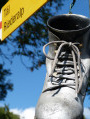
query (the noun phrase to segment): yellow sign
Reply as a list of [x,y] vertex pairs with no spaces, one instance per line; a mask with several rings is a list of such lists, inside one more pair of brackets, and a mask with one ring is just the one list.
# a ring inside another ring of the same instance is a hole
[[47,0],[11,0],[9,1],[3,6],[2,11],[2,39],[0,40],[3,40],[8,36],[16,29],[26,20],[31,16],[41,7],[47,2],[49,1]]

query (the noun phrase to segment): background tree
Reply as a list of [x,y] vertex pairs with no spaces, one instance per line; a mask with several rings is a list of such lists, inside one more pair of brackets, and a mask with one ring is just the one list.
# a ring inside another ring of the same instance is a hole
[[[0,42],[0,47],[1,45],[0,52],[0,59],[1,57],[0,62],[0,100],[4,100],[7,94],[8,90],[11,91],[13,90],[13,85],[10,80],[10,78],[8,81],[7,77],[11,75],[11,73],[10,69],[5,68],[5,63],[4,58],[6,60],[7,58],[10,62],[10,57],[6,56],[8,55],[6,54],[2,51],[2,45],[4,48],[7,44],[7,41],[3,41],[5,42]],[[0,1],[0,9],[1,11],[1,7],[9,0],[4,0]]]
[[13,88],[13,84],[9,81],[11,80],[6,81],[6,77],[10,75],[11,75],[11,74],[10,70],[4,68],[3,64],[0,64],[0,100],[4,100],[7,94],[8,90],[12,90]]
[[[9,79],[7,82],[7,76],[10,76],[11,74],[11,73],[10,69],[6,69],[5,67],[6,61],[7,59],[10,63],[12,62],[12,58],[17,55],[20,56],[22,62],[24,66],[32,71],[35,69],[37,69],[44,64],[45,64],[45,58],[43,54],[41,49],[45,43],[46,44],[48,41],[48,30],[46,24],[47,24],[47,20],[52,16],[56,14],[56,13],[60,11],[61,7],[63,6],[64,0],[51,0],[44,6],[28,20],[17,30],[17,36],[12,35],[7,38],[7,39],[2,42],[0,42],[0,51],[1,59],[3,59],[3,63],[0,59],[0,100],[4,100],[7,94],[8,90],[12,90],[13,89],[13,85],[10,81]],[[13,115],[13,113],[9,112],[9,111],[8,107],[3,107],[5,108],[0,108],[0,118],[3,119],[19,119],[19,116],[17,115]],[[71,3],[69,12],[71,13],[71,10],[74,5],[76,1],[77,0],[71,0],[72,4]],[[0,3],[0,10],[1,8],[8,0],[1,0]],[[3,47],[7,48],[7,51],[9,51],[9,55],[5,54],[2,50],[2,46]],[[89,94],[90,96],[90,83],[89,81],[87,94]],[[31,63],[29,65],[25,64],[24,60],[29,60],[27,61]],[[58,4],[55,4],[56,3]]]
[[[17,32],[17,35],[15,37],[13,34],[7,38],[4,42],[0,42],[0,50],[1,58],[3,58],[3,62],[1,62],[1,72],[3,71],[8,72],[5,74],[1,76],[4,76],[3,83],[4,85],[7,76],[11,74],[11,71],[6,69],[4,71],[4,65],[6,64],[6,60],[9,60],[7,61],[12,62],[12,58],[17,55],[18,56],[20,56],[21,60],[21,61],[26,68],[31,70],[32,72],[35,69],[37,69],[44,64],[45,64],[45,57],[42,52],[42,46],[48,42],[48,36],[47,21],[51,16],[53,16],[60,11],[62,6],[63,6],[64,0],[51,0],[45,5],[29,19],[20,27],[19,28],[16,32]],[[8,88],[5,89],[6,92],[7,92],[7,90],[12,90],[13,85],[9,82],[8,83]],[[5,47],[9,53],[9,55],[5,54],[2,50],[2,47]],[[70,11],[74,5],[76,1],[77,0],[71,0],[72,4],[70,6]],[[1,0],[0,9],[5,3],[9,0],[3,0],[2,2]],[[0,98],[1,100],[5,98],[6,94],[8,93],[5,93],[4,97]],[[90,89],[88,87],[88,93],[90,93]],[[27,59],[27,63],[25,63],[26,61]],[[1,97],[1,93],[0,95]]]
[[[10,36],[5,40],[2,42],[0,42],[0,55],[1,53],[0,62],[0,74],[2,74],[0,78],[0,100],[6,99],[5,98],[8,91],[13,89],[13,85],[11,84],[10,80],[7,81],[6,77],[11,75],[11,73],[10,69],[5,69],[5,65],[7,61],[7,59],[10,63],[12,62],[12,58],[17,55],[20,56],[21,60],[21,61],[25,66],[26,67],[32,71],[36,68],[37,69],[43,64],[45,64],[45,58],[41,50],[41,48],[48,40],[48,36],[46,24],[48,18],[52,16],[56,11],[58,12],[61,8],[62,4],[62,0],[50,0],[50,2],[49,2],[44,6],[35,14],[19,28],[17,32],[17,36],[11,35],[13,36]],[[4,0],[0,2],[0,10],[1,8],[1,7],[9,0]],[[27,66],[24,61],[23,59],[31,60],[30,64]],[[7,55],[4,51],[3,53],[3,47],[7,49],[5,50],[9,52],[8,53]],[[57,5],[55,4],[57,1]],[[54,10],[52,9],[53,7],[54,9]]]
[[6,104],[5,107],[1,107],[0,110],[0,119],[20,119],[19,115],[16,115],[9,111],[9,108]]

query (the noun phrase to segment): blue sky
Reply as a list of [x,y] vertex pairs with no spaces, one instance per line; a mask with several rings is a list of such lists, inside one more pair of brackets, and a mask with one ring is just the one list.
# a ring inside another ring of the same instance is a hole
[[[35,107],[37,103],[39,97],[41,93],[43,86],[46,73],[46,69],[45,66],[43,66],[38,70],[33,71],[35,72],[31,72],[24,67],[20,61],[20,57],[15,57],[13,60],[13,62],[11,66],[8,62],[6,67],[11,68],[12,73],[13,73],[10,78],[11,80],[12,78],[12,83],[14,84],[14,88],[13,92],[9,92],[5,101],[2,101],[1,100],[0,105],[7,104],[7,105],[9,104],[10,109],[13,109],[15,113],[16,110],[14,109],[18,109],[21,114],[21,110],[30,109],[31,107]],[[79,14],[84,15],[88,17],[89,17],[89,0],[77,0],[76,4],[75,5],[72,10],[73,13],[75,14]],[[65,0],[64,5],[60,11],[61,12],[57,13],[57,15],[60,14],[67,14],[69,10],[69,6],[72,1],[73,0]],[[87,96],[84,103],[84,107],[86,107],[86,108],[90,106],[90,101]],[[13,35],[16,35],[16,32],[14,32]],[[27,119],[29,118],[24,118]],[[89,119],[90,119],[90,118],[86,118]],[[28,62],[30,62],[29,60]]]

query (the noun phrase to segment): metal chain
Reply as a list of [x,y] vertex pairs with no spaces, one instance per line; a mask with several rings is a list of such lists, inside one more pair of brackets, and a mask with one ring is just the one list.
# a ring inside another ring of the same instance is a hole
[[74,1],[70,4],[69,13],[70,15],[72,13],[71,10],[75,4],[76,0],[72,0]]

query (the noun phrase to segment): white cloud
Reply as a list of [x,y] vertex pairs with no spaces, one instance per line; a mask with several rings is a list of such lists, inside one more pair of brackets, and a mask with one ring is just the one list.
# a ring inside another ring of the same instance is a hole
[[15,114],[16,114],[20,115],[20,119],[34,119],[35,112],[35,108],[31,107],[33,108],[28,108],[24,110],[14,109],[10,109],[10,111],[14,113]]
[[84,108],[84,114],[86,118],[86,119],[90,119],[90,109],[86,108]]
[[[35,108],[31,107],[33,108],[28,108],[24,110],[16,109],[10,109],[10,111],[14,113],[15,114],[16,114],[20,115],[20,119],[34,119],[35,112]],[[84,108],[84,114],[86,118],[86,119],[90,119],[90,109],[86,108]]]

